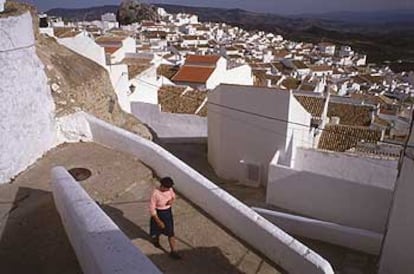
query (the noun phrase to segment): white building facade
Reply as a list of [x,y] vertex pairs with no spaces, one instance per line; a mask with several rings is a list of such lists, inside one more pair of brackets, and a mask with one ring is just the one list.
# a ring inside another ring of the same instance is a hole
[[289,165],[296,146],[311,147],[313,142],[313,132],[308,126],[311,122],[311,116],[299,103],[290,92],[280,91],[274,89],[232,85],[220,85],[209,95],[208,102],[208,159],[218,176],[226,179],[235,180],[248,185],[267,184],[267,169],[276,151],[280,151],[280,162]]

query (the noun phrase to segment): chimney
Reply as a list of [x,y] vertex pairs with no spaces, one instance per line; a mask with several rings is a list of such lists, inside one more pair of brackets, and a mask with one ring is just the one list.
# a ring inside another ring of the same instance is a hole
[[340,121],[340,117],[334,116],[332,118],[331,116],[330,123],[332,125],[339,125]]
[[272,86],[271,81],[271,79],[266,79],[266,85],[267,87],[271,87]]

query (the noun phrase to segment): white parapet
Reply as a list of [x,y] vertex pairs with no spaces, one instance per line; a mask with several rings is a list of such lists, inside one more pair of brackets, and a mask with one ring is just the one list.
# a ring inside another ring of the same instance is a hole
[[107,123],[92,116],[85,114],[91,130],[93,141],[100,144],[135,156],[153,169],[159,177],[171,176],[176,183],[177,190],[206,212],[213,218],[274,262],[292,274],[311,274],[334,273],[332,268],[328,261],[276,226],[271,223],[225,191],[218,187],[186,164],[158,145],[141,137]]
[[111,274],[115,273],[119,274],[146,273],[161,273],[155,265],[137,248],[132,243],[124,233],[119,228],[101,209],[90,197],[82,187],[72,177],[63,167],[56,167],[52,169],[52,181],[53,197],[65,229],[82,269],[85,274]]
[[349,227],[337,224],[299,216],[260,208],[252,208],[258,213],[274,224],[288,232],[298,236],[330,243],[375,255],[379,255],[383,237],[383,234],[378,233],[371,231]]

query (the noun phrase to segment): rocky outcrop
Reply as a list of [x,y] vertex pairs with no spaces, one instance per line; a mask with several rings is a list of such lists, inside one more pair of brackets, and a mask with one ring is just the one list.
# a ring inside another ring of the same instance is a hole
[[144,20],[157,21],[159,20],[159,16],[155,7],[149,4],[141,3],[137,0],[125,0],[121,2],[118,12],[118,21],[123,25],[125,25],[137,22],[141,22]]
[[40,35],[36,46],[38,55],[45,66],[45,70],[48,77],[56,107],[56,117],[62,117],[82,110],[110,123],[130,131],[146,138],[151,139],[151,134],[145,126],[133,116],[122,111],[118,103],[116,95],[111,84],[108,72],[98,64],[87,59],[59,44],[52,38]]

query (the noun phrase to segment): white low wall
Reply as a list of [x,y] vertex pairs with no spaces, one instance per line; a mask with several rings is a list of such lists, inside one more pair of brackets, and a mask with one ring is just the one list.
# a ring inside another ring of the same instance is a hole
[[319,255],[265,219],[248,207],[192,169],[180,160],[156,144],[131,133],[111,125],[96,118],[85,114],[89,122],[94,142],[101,144],[108,147],[134,155],[154,170],[158,176],[170,176],[175,180],[177,190],[205,211],[211,216],[239,237],[261,252],[271,260],[282,267],[290,273],[306,274],[319,273],[333,273],[333,269],[328,262]]
[[183,141],[206,142],[207,138],[207,118],[188,114],[180,114],[161,112],[161,111],[158,105],[143,103],[131,102],[131,113],[141,121],[149,126],[156,134],[158,138],[166,142],[178,142]]
[[134,246],[130,240],[100,208],[89,196],[86,192],[71,176],[63,167],[56,167],[52,169],[52,187],[54,200],[67,234],[84,273],[87,274],[106,274],[161,273],[153,263],[138,249]]
[[347,226],[357,228],[383,233],[385,228],[387,216],[391,203],[393,192],[389,189],[372,186],[304,171],[300,171],[282,166],[272,163],[269,167],[269,180],[266,193],[266,203],[273,205],[307,216],[317,219]]
[[297,148],[295,158],[295,163],[294,168],[299,170],[311,172],[332,177],[345,179],[363,184],[386,188],[392,190],[393,190],[397,175],[398,169],[398,160],[394,160],[378,159],[352,155],[343,153],[330,152],[312,149],[302,148]]
[[274,224],[286,231],[292,234],[307,238],[326,242],[375,255],[379,255],[383,236],[382,234],[360,229],[353,228],[336,224],[285,213],[258,208],[252,208],[258,213]]

